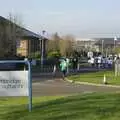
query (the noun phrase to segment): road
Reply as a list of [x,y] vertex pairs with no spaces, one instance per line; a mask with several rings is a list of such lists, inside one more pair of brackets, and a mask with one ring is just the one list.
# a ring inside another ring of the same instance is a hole
[[120,88],[102,87],[104,86],[100,87],[101,86],[84,85],[79,85],[81,84],[77,85],[79,84],[70,83],[61,79],[59,75],[59,77],[55,77],[55,78],[51,76],[43,75],[45,76],[33,77],[33,84],[32,82],[33,90],[33,96],[47,96],[62,95],[69,95],[79,93],[83,93],[98,92],[119,92],[120,90]]

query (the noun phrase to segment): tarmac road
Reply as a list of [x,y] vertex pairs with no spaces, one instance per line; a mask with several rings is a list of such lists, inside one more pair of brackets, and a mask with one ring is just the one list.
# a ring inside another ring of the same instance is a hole
[[102,86],[101,88],[101,86],[85,85],[79,85],[81,84],[77,85],[79,84],[70,83],[59,78],[60,77],[56,78],[50,77],[45,76],[47,77],[41,77],[33,78],[33,84],[32,82],[33,92],[33,96],[47,96],[62,95],[70,95],[80,93],[84,93],[99,92],[120,92],[120,88],[115,88]]
[[[32,83],[33,89],[33,96],[46,96],[63,95],[68,95],[80,93],[84,93],[99,92],[120,92],[120,88],[116,88],[110,87],[100,86],[86,85],[70,83],[61,79],[61,75],[62,76],[60,72],[57,72],[55,76],[53,77],[52,73],[49,73],[45,74],[47,73],[41,74],[39,73],[33,74],[33,85]],[[78,72],[80,73],[87,72],[91,72],[98,71],[98,69],[94,68],[83,68]],[[73,74],[75,73],[70,73]]]

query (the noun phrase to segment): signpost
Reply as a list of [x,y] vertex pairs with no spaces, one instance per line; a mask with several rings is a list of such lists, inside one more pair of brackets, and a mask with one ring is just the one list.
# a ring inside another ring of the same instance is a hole
[[115,35],[114,40],[114,50],[115,50],[117,38]]
[[102,40],[102,56],[104,53],[104,40]]
[[28,65],[28,70],[24,71],[25,70],[21,71],[0,71],[0,96],[28,96],[29,98],[29,110],[31,113],[32,109],[32,84],[31,69],[31,65],[29,61],[27,60],[23,61],[25,60],[22,61],[22,60],[17,61],[19,60],[16,61],[12,60],[13,61],[8,60],[10,61],[0,61],[0,64],[11,63],[11,64],[14,63],[24,63]]

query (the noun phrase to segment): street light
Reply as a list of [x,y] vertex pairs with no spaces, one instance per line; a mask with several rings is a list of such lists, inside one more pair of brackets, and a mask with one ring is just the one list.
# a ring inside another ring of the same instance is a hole
[[103,56],[104,48],[104,40],[102,40],[102,54]]
[[44,36],[46,31],[44,30],[42,31],[41,44],[41,65],[43,68],[44,56]]
[[117,39],[116,35],[114,38],[114,51],[115,49]]

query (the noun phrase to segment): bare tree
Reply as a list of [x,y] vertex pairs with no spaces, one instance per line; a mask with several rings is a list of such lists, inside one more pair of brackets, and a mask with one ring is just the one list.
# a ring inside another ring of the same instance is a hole
[[59,43],[61,39],[59,35],[57,34],[59,33],[56,33],[52,35],[51,40],[48,41],[47,49],[48,53],[50,51],[59,51],[60,47],[59,49]]
[[67,35],[62,37],[60,36],[56,33],[52,35],[51,40],[48,41],[47,50],[49,52],[53,51],[57,51],[63,56],[67,56],[65,57],[70,56],[71,56],[73,52],[73,42],[75,39],[74,40],[74,36],[70,35]]
[[12,16],[10,13],[8,17],[10,19],[6,19],[2,17],[0,17],[0,57],[11,56],[15,55],[16,53],[16,42],[18,41],[16,41],[18,37],[22,34],[20,27],[18,27],[17,22],[17,18],[16,16]]
[[63,39],[61,40],[60,41],[59,47],[60,45],[60,51],[61,55],[65,56],[68,57],[66,56],[71,56],[73,52],[73,43],[75,39],[74,40],[74,36],[71,35],[67,35],[61,38]]
[[113,51],[115,54],[120,54],[120,47],[118,46],[114,48]]

